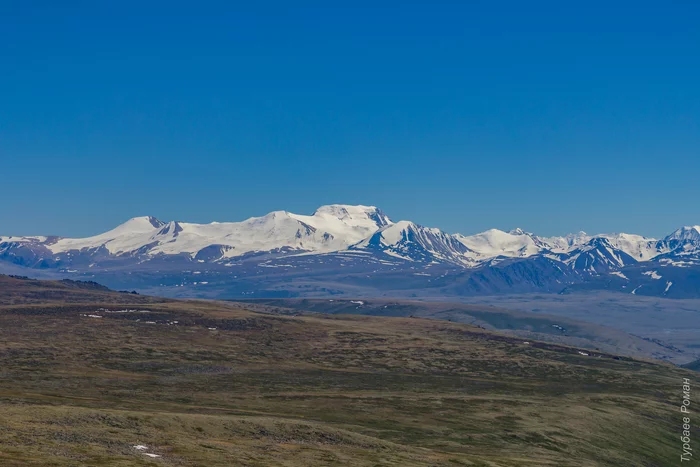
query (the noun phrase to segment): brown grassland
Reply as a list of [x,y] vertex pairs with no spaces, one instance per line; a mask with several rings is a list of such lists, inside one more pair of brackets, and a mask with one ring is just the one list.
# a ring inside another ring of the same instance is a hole
[[[678,463],[680,382],[694,373],[668,365],[598,353],[583,355],[575,348],[508,337],[472,326],[428,319],[306,314],[268,314],[249,311],[236,304],[200,301],[173,301],[112,292],[73,283],[46,282],[0,277],[0,466],[474,466],[666,466]],[[139,452],[134,445],[149,447]]]

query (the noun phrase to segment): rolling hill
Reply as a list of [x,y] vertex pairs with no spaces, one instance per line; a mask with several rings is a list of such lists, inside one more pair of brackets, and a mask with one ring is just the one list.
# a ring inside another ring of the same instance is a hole
[[136,465],[199,466],[325,465],[370,466],[591,466],[668,465],[677,455],[679,381],[695,373],[674,366],[497,333],[476,326],[433,319],[313,313],[285,308],[265,310],[239,303],[170,300],[109,291],[95,284],[0,277],[0,402],[3,414],[0,433],[0,463],[5,466],[132,466]]

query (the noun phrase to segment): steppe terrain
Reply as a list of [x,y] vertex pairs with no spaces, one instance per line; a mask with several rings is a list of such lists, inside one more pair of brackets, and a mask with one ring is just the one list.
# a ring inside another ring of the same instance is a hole
[[682,379],[696,374],[671,365],[504,335],[472,325],[423,318],[316,314],[290,310],[277,312],[251,311],[243,304],[203,301],[177,301],[109,291],[95,284],[38,281],[1,276],[0,281],[0,464],[4,466],[312,466],[667,466],[678,459],[678,407]]

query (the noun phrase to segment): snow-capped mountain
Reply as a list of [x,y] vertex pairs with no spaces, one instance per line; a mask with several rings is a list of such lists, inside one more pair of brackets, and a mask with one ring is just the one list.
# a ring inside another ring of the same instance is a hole
[[136,217],[105,233],[91,237],[78,239],[47,237],[0,237],[0,253],[19,246],[55,256],[80,254],[84,256],[128,256],[141,255],[148,257],[163,255],[188,255],[193,258],[202,253],[210,260],[220,260],[257,252],[283,251],[290,252],[325,252],[342,250],[392,223],[381,210],[372,206],[356,206],[332,205],[321,207],[311,216],[293,214],[285,211],[275,211],[264,216],[251,218],[241,222],[198,224],[174,221],[166,223],[152,217]]
[[528,257],[542,252],[548,249],[549,246],[539,238],[520,229],[516,229],[509,232],[505,232],[497,229],[492,229],[482,233],[470,236],[456,235],[457,240],[464,245],[470,250],[477,253],[478,257],[482,259],[486,259],[500,256],[509,257]]
[[664,252],[658,248],[658,241],[654,239],[632,234],[619,233],[617,234],[602,234],[597,237],[606,239],[612,248],[623,251],[637,261],[647,261]]
[[567,252],[590,241],[593,238],[585,232],[581,231],[577,233],[572,233],[565,236],[555,237],[540,237],[541,241],[548,246],[551,251],[560,253]]
[[[244,276],[250,273],[248,267],[265,268],[255,272],[256,276],[273,277],[277,272],[302,268],[304,277],[323,270],[324,278],[345,270],[341,283],[357,273],[365,279],[375,274],[411,275],[421,277],[434,288],[448,280],[468,280],[468,285],[453,286],[450,290],[475,291],[527,290],[552,291],[559,287],[566,290],[585,283],[589,287],[616,287],[620,290],[667,296],[694,293],[700,297],[700,256],[700,226],[684,227],[659,240],[626,233],[590,235],[583,232],[560,237],[540,237],[517,228],[508,232],[493,229],[474,235],[451,234],[408,221],[392,222],[378,207],[339,205],[320,206],[311,216],[279,211],[237,222],[199,224],[176,221],[165,222],[149,216],[133,218],[107,232],[87,238],[63,238],[47,236],[0,237],[0,265],[12,263],[13,272],[18,267],[59,271],[74,274],[100,274],[106,271],[152,275],[190,271],[192,264],[205,264],[211,271],[220,269],[240,280],[237,267]],[[454,271],[447,276],[433,277],[433,270]],[[659,284],[655,276],[668,278],[668,284]],[[651,267],[655,275],[643,273]],[[671,273],[664,267],[682,270]]]
[[700,226],[686,226],[677,230],[668,236],[664,239],[668,242],[674,241],[683,242],[689,241],[692,242],[700,242]]
[[639,261],[646,261],[661,253],[657,248],[658,241],[655,239],[632,234],[620,233],[589,235],[584,232],[580,232],[562,237],[540,237],[540,240],[546,245],[548,249],[555,253],[567,253],[579,248],[581,248],[588,244],[593,240],[602,238],[607,240],[611,247],[624,252]]
[[410,261],[417,261],[430,263],[440,261],[464,265],[475,263],[472,258],[478,255],[458,240],[456,236],[447,234],[435,228],[427,228],[408,221],[402,221],[385,226],[377,231],[372,235],[349,248],[356,250],[372,250],[384,253],[393,257]]
[[639,262],[624,250],[616,247],[609,237],[600,236],[592,239],[586,243],[567,252],[548,256],[553,259],[557,259],[565,264],[572,270],[582,273],[599,274],[617,270],[631,264]]

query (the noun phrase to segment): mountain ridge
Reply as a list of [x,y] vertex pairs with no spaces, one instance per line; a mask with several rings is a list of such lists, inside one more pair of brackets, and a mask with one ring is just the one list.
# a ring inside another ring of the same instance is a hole
[[[303,263],[310,274],[333,255],[331,262],[338,261],[331,273],[350,270],[346,266],[360,262],[381,272],[390,267],[406,270],[406,274],[430,276],[429,268],[436,266],[481,272],[469,273],[471,286],[460,285],[457,289],[479,291],[514,289],[551,292],[598,282],[602,275],[608,281],[606,287],[619,282],[627,269],[652,267],[675,268],[684,271],[655,275],[672,277],[666,286],[659,288],[657,283],[646,284],[656,276],[636,274],[647,287],[633,289],[637,293],[655,290],[665,296],[686,282],[691,289],[694,283],[683,278],[700,267],[700,226],[683,227],[660,239],[625,233],[591,235],[581,232],[559,237],[541,237],[518,228],[507,232],[495,228],[473,235],[452,234],[405,220],[394,222],[377,206],[332,204],[319,207],[311,216],[278,211],[236,222],[216,222],[200,224],[177,221],[165,222],[151,216],[135,217],[106,232],[86,238],[67,238],[51,236],[0,236],[0,261],[32,269],[55,270],[67,273],[89,274],[99,271],[119,269],[128,273],[149,268],[164,268],[174,272],[187,269],[189,263],[202,263],[214,266],[234,267],[247,263],[258,265],[261,260],[280,260],[279,267],[288,259],[293,263]],[[496,275],[481,270],[496,267],[505,261]],[[627,292],[628,285],[619,285],[620,291]],[[430,280],[429,288],[441,281]],[[420,273],[409,269],[427,270]]]

